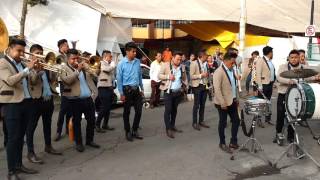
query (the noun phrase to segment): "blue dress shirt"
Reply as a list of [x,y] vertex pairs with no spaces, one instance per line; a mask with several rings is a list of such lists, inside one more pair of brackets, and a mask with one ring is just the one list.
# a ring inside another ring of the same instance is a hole
[[176,80],[172,81],[170,89],[175,90],[181,89],[182,84],[181,79],[182,74],[181,73],[181,66],[180,66],[177,68],[172,67],[172,74],[174,75],[175,79]]
[[[29,93],[28,85],[26,77],[25,76],[22,80],[23,85],[24,95],[25,99],[31,98],[30,91]],[[28,74],[29,73],[29,69],[27,68],[23,68],[22,64],[20,63],[18,63],[14,60],[12,60],[19,72],[23,72]]]
[[123,90],[123,86],[129,85],[130,86],[140,86],[141,90],[143,91],[142,75],[141,70],[140,64],[140,60],[136,58],[134,60],[130,61],[129,61],[127,57],[124,57],[119,63],[117,69],[117,73],[116,77],[117,81],[117,87],[120,94],[121,95],[125,94],[124,93]]
[[236,83],[234,75],[234,71],[233,67],[232,69],[227,68],[223,63],[224,68],[225,68],[229,78],[231,82],[232,88],[232,92],[233,98],[236,98]]
[[42,96],[44,97],[48,97],[52,96],[51,88],[50,87],[46,73],[44,72],[41,77],[42,78],[43,86],[43,91]]
[[90,97],[91,95],[91,91],[84,76],[84,74],[82,70],[79,74],[80,88],[80,97],[81,99]]

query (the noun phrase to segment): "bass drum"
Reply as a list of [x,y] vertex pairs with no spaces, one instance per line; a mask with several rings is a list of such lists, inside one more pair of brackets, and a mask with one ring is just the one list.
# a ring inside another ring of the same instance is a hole
[[286,95],[285,102],[286,109],[288,114],[293,118],[299,118],[303,120],[306,119],[320,119],[320,84],[316,83],[299,83],[301,84],[292,85],[292,86],[288,88]]

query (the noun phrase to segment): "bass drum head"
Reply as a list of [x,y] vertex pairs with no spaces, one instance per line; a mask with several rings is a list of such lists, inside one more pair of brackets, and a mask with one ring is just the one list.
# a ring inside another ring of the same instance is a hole
[[306,96],[308,100],[308,102],[307,102],[310,108],[308,108],[311,115],[310,118],[313,119],[320,119],[320,84],[316,83],[311,83],[309,84],[312,89],[313,93],[310,93]]
[[286,97],[286,106],[287,112],[290,116],[294,118],[298,118],[301,114],[303,103],[303,95],[300,89],[295,85],[291,87],[290,87],[287,92]]

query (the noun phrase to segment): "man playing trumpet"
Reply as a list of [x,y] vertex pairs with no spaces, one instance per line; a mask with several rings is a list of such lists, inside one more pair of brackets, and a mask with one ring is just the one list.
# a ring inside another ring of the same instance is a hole
[[9,44],[6,56],[0,60],[0,101],[3,105],[4,111],[4,118],[8,135],[6,147],[7,155],[8,173],[7,180],[20,179],[16,173],[22,173],[33,174],[38,172],[27,168],[22,164],[22,156],[24,140],[24,137],[28,123],[32,119],[34,109],[31,96],[28,87],[28,80],[27,76],[34,67],[36,61],[32,60],[24,64],[21,61],[24,54],[26,44],[25,41],[18,39],[12,39]]
[[75,49],[68,49],[67,54],[68,62],[61,67],[67,72],[61,75],[61,79],[64,87],[62,94],[66,99],[67,110],[71,112],[73,119],[74,135],[76,147],[77,152],[78,151],[83,153],[84,149],[81,132],[81,124],[82,114],[84,114],[87,121],[86,136],[86,145],[95,148],[100,148],[100,146],[93,141],[94,137],[95,117],[94,100],[97,96],[92,78],[93,75],[96,75],[94,71],[93,73],[85,62],[79,62],[79,52]]
[[[32,98],[33,103],[34,113],[32,120],[29,121],[27,128],[26,136],[28,151],[27,157],[30,162],[34,163],[38,163],[42,164],[44,162],[39,158],[37,157],[34,151],[34,145],[33,141],[34,135],[38,122],[39,118],[42,117],[44,138],[45,140],[45,152],[55,155],[61,155],[61,152],[56,151],[52,146],[51,141],[51,129],[52,117],[54,110],[53,94],[55,89],[56,75],[55,73],[46,69],[45,69],[39,65],[37,67],[30,71],[29,80],[29,91]],[[31,45],[30,52],[35,55],[30,55],[32,61],[38,61],[39,59],[36,55],[43,55],[43,47],[37,44]]]

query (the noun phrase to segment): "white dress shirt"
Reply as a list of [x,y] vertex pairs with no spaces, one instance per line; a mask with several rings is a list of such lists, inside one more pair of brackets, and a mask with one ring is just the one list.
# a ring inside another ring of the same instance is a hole
[[162,62],[159,63],[157,60],[155,60],[151,63],[150,72],[150,79],[156,82],[160,82],[160,78],[159,80],[158,75],[159,74]]

